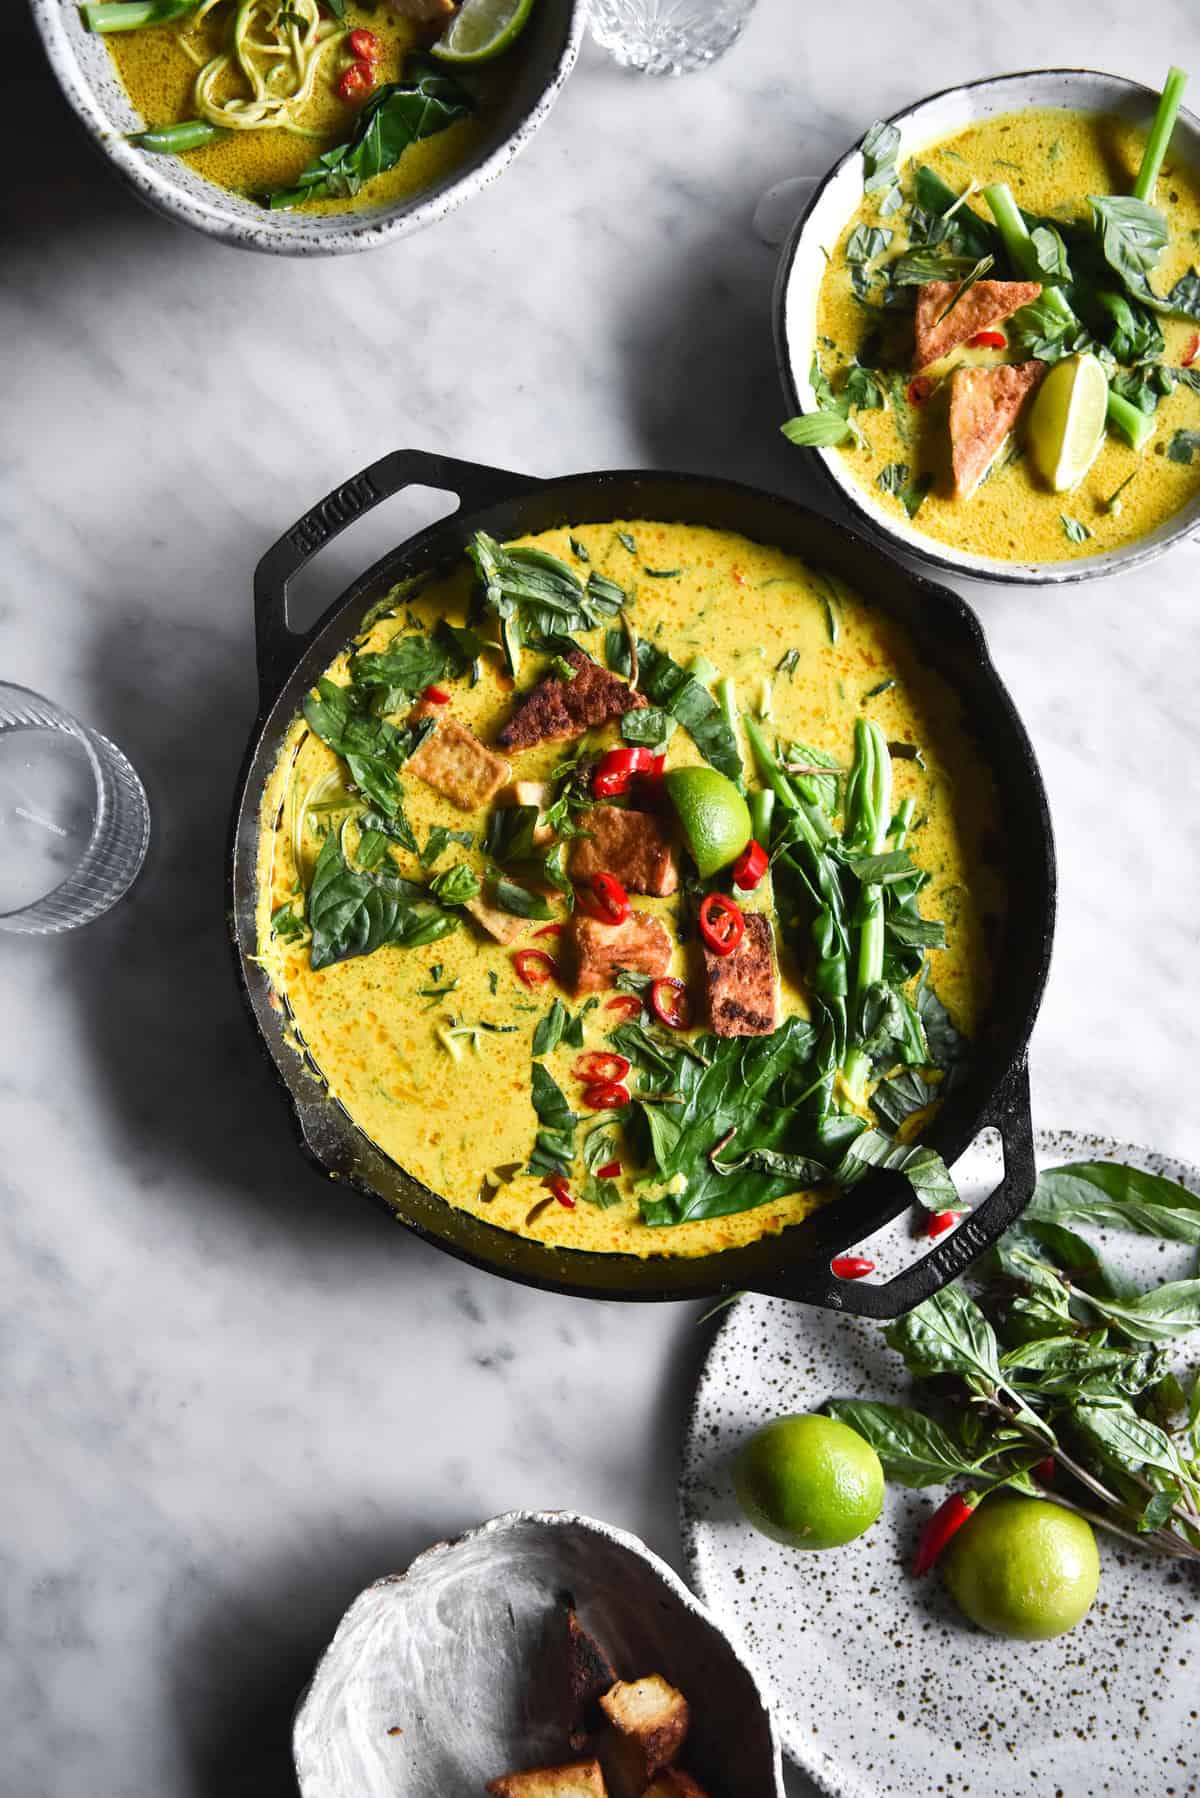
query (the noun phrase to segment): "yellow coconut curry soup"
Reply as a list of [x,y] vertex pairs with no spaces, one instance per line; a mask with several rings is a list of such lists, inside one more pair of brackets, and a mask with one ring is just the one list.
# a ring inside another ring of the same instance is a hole
[[511,75],[515,45],[536,0],[524,0],[497,30],[495,9],[451,0],[102,0],[81,8],[86,25],[105,36],[131,102],[149,126],[131,140],[151,155],[178,155],[211,182],[277,210],[302,206],[317,213],[378,207],[426,187],[445,176],[483,141],[488,118]]
[[288,733],[262,803],[259,867],[259,955],[301,1048],[358,1127],[390,1157],[450,1204],[545,1243],[602,1251],[695,1256],[780,1231],[879,1164],[901,1169],[933,1211],[953,1201],[944,1165],[919,1139],[960,1068],[987,1004],[1003,898],[986,846],[995,843],[995,794],[952,691],[922,663],[903,630],[833,578],[778,551],[714,529],[639,521],[561,529],[503,547],[482,534],[450,576],[394,592],[314,688]]
[[1196,497],[1200,484],[1200,174],[1170,148],[1183,77],[1173,70],[1150,133],[1119,118],[1039,109],[986,119],[898,165],[896,128],[877,124],[862,143],[865,189],[860,206],[829,254],[818,298],[816,358],[811,377],[819,408],[784,427],[795,443],[831,447],[877,503],[951,549],[1003,560],[1048,561],[1092,556],[1144,537]]

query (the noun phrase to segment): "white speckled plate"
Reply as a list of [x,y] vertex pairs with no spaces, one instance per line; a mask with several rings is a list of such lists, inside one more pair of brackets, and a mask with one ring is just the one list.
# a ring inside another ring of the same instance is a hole
[[[1081,1627],[1051,1642],[1023,1644],[990,1637],[964,1623],[937,1577],[917,1583],[906,1574],[913,1541],[936,1496],[889,1486],[883,1518],[862,1539],[837,1552],[807,1553],[778,1546],[752,1530],[739,1513],[730,1483],[730,1458],[751,1431],[776,1414],[813,1409],[834,1395],[904,1399],[908,1380],[877,1325],[750,1294],[730,1309],[714,1339],[699,1381],[685,1439],[681,1492],[682,1530],[693,1585],[710,1608],[739,1636],[767,1682],[786,1753],[832,1798],[932,1798],[933,1793],[984,1798],[1187,1798],[1200,1792],[1200,1572],[1184,1563],[1159,1562],[1101,1537],[1102,1575],[1099,1600]],[[1073,1132],[1038,1133],[1039,1165],[1109,1158],[1164,1174],[1200,1193],[1200,1170],[1139,1149]],[[1194,1249],[1106,1231],[1095,1234],[1111,1262],[1148,1281],[1187,1276],[1196,1266]]]

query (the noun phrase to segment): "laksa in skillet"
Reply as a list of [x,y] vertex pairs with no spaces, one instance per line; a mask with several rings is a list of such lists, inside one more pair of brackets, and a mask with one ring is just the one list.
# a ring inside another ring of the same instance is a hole
[[794,443],[833,449],[857,485],[923,535],[957,550],[1002,560],[1050,562],[1107,552],[1145,536],[1195,499],[1200,487],[1200,173],[1170,151],[1185,75],[1172,70],[1148,136],[1126,120],[1049,108],[989,117],[898,165],[899,131],[876,124],[863,140],[864,198],[828,256],[817,299],[817,348],[810,377],[817,408],[783,427]]
[[834,578],[776,549],[709,527],[636,521],[551,530],[504,546],[479,533],[458,568],[396,589],[325,672],[289,729],[263,799],[258,857],[260,957],[302,1050],[359,1129],[429,1190],[502,1228],[567,1248],[695,1256],[780,1231],[879,1166],[902,1170],[933,1214],[955,1202],[946,1168],[920,1138],[958,1074],[986,1007],[1004,896],[987,852],[996,835],[995,792],[955,695],[894,621]]

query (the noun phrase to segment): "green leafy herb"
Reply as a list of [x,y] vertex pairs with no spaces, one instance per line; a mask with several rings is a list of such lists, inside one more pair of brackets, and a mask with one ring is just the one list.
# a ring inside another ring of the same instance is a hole
[[819,410],[789,419],[780,427],[783,435],[792,443],[802,447],[832,447],[847,441],[856,440],[856,432],[848,417],[840,412]]
[[1059,516],[1065,536],[1073,543],[1081,543],[1089,539],[1092,535],[1091,530],[1080,521],[1064,513]]
[[855,227],[847,241],[844,253],[847,261],[851,263],[866,264],[884,253],[893,239],[893,231],[860,223]]
[[720,705],[699,681],[666,653],[645,639],[638,638],[638,651],[641,689],[651,704],[667,713],[686,730],[704,759],[740,786],[742,779],[741,757],[736,738]]
[[343,847],[343,832],[331,831],[322,845],[307,898],[307,913],[312,934],[311,965],[315,971],[339,961],[373,952],[386,945],[413,947],[436,941],[458,928],[458,918],[429,903],[426,890],[394,875],[373,874],[352,868]]
[[648,706],[627,711],[621,719],[621,736],[626,743],[645,746],[659,751],[669,741],[676,727],[676,720],[663,707]]
[[442,904],[448,906],[461,906],[478,897],[481,890],[481,882],[477,873],[465,864],[459,863],[438,873],[430,884],[430,892]]
[[302,918],[298,916],[291,905],[285,904],[275,909],[271,916],[271,926],[272,934],[285,941],[294,941],[304,936],[307,928]]
[[366,691],[358,686],[343,686],[323,677],[318,681],[316,694],[307,695],[302,709],[310,728],[346,761],[355,784],[372,805],[390,817],[398,814],[403,794],[397,778],[398,769],[434,726],[430,719],[413,728],[399,729],[368,712]]
[[848,369],[843,390],[843,398],[850,407],[862,410],[876,410],[884,408],[886,401],[886,393],[883,381],[875,372],[856,363]]
[[553,916],[552,908],[543,896],[503,877],[497,877],[491,884],[489,891],[491,903],[509,914],[535,920],[547,920]]
[[1200,432],[1181,428],[1174,431],[1167,449],[1167,457],[1173,462],[1190,465],[1196,452],[1200,450]]
[[900,133],[894,125],[881,121],[873,124],[864,136],[861,148],[864,167],[864,192],[872,193],[891,189],[897,182],[896,160],[900,143]]
[[448,828],[440,825],[433,825],[430,829],[425,846],[420,852],[420,859],[422,866],[428,869],[434,865],[451,842],[468,848],[473,846],[474,840],[472,833]]
[[502,546],[484,532],[476,532],[467,550],[480,580],[484,607],[498,618],[502,645],[510,674],[518,676],[523,646],[542,647],[574,632],[593,630],[620,611],[628,596],[614,583],[592,571],[585,584],[568,564],[540,549],[529,546]]
[[1066,1224],[1079,1224],[1106,1227],[1200,1246],[1200,1199],[1176,1182],[1114,1162],[1084,1162],[1043,1171],[1026,1217]]
[[636,542],[631,534],[623,530],[617,530],[616,539],[632,556],[637,557],[638,551]]
[[463,86],[442,71],[438,64],[423,56],[411,56],[406,62],[406,80],[381,86],[362,107],[351,139],[321,154],[301,172],[294,187],[275,191],[266,197],[270,209],[288,209],[309,200],[354,197],[366,182],[395,166],[409,145],[443,131],[474,110],[474,101]]
[[590,562],[590,556],[585,545],[573,535],[569,537],[569,546],[577,559],[586,564]]
[[538,1022],[533,1036],[532,1053],[534,1057],[541,1057],[551,1052],[562,1039],[563,1030],[569,1015],[565,1006],[561,999],[555,998],[547,1014]]
[[884,492],[897,498],[910,519],[915,516],[933,484],[933,475],[927,472],[911,480],[909,464],[902,462],[893,462],[886,465],[876,477],[876,485]]
[[543,1062],[535,1060],[531,1065],[531,1091],[532,1103],[540,1125],[529,1164],[529,1172],[537,1174],[567,1174],[575,1155],[574,1131],[579,1119],[571,1110],[563,1093]]

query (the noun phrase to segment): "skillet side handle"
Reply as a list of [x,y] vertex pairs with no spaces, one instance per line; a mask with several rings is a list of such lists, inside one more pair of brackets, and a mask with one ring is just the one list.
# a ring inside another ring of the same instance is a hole
[[305,643],[321,629],[325,616],[306,633],[293,632],[288,621],[288,587],[293,578],[326,544],[361,517],[408,486],[419,485],[454,493],[470,509],[518,496],[541,484],[536,478],[417,450],[398,450],[389,453],[337,487],[288,529],[260,559],[254,578],[256,648],[261,707],[264,713],[270,708],[292,670]]
[[946,1286],[997,1241],[1028,1205],[1036,1186],[1037,1174],[1027,1061],[1024,1057],[1006,1076],[980,1126],[997,1128],[1003,1145],[1004,1175],[999,1186],[937,1246],[887,1282],[839,1280],[826,1266],[807,1275],[784,1279],[770,1288],[776,1295],[863,1317],[890,1319],[904,1314]]

